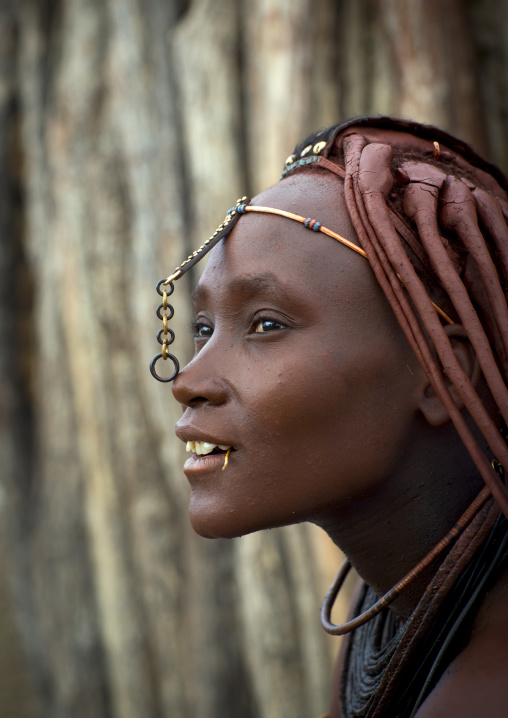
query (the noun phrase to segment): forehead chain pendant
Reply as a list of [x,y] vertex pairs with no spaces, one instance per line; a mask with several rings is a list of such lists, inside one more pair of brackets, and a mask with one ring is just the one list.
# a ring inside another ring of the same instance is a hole
[[[162,279],[156,284],[156,292],[162,297],[162,301],[157,308],[156,312],[157,316],[164,324],[157,334],[157,340],[162,346],[161,352],[153,357],[150,363],[150,371],[153,377],[162,383],[170,383],[177,377],[180,368],[178,360],[175,355],[169,353],[168,349],[175,339],[174,331],[167,325],[174,315],[174,307],[168,303],[168,298],[174,292],[174,282],[181,277],[207,254],[220,240],[228,235],[250,201],[246,196],[238,199],[235,206],[229,210],[224,220],[213,234],[204,243],[176,268],[168,278]],[[157,371],[157,364],[161,359],[165,361],[170,360],[173,364],[174,369],[172,374],[167,378],[160,375]]]
[[[173,307],[167,303],[167,297],[173,293],[174,287],[173,283],[198,262],[222,239],[227,237],[241,215],[251,212],[265,213],[281,216],[303,224],[305,228],[314,232],[320,232],[334,239],[365,257],[368,257],[363,249],[344,237],[331,230],[315,219],[298,215],[288,211],[270,207],[250,205],[250,200],[246,197],[241,197],[237,202],[235,206],[229,210],[224,220],[211,237],[207,240],[195,251],[167,278],[159,281],[156,288],[163,301],[157,308],[157,317],[163,321],[163,328],[157,333],[157,338],[162,347],[162,352],[153,358],[150,365],[150,370],[154,378],[165,383],[172,382],[177,376],[179,372],[179,364],[177,358],[168,352],[168,348],[173,342],[175,337],[174,333],[168,326],[168,322],[174,315]],[[156,367],[157,363],[160,359],[165,360],[169,359],[173,362],[174,368],[173,374],[168,378],[161,377],[157,372]],[[440,307],[433,303],[434,308],[441,318],[453,326],[453,321]],[[321,157],[310,157],[303,160],[313,162],[321,161]],[[161,314],[162,310],[169,311],[169,315]],[[290,165],[287,169],[291,169],[294,165]],[[319,143],[313,149],[319,148]]]
[[[178,374],[179,370],[179,363],[177,358],[172,354],[168,352],[168,348],[174,341],[175,335],[172,329],[168,325],[168,321],[172,319],[174,315],[174,308],[167,300],[174,290],[174,285],[172,281],[165,285],[166,280],[162,279],[157,283],[156,288],[157,293],[162,297],[162,301],[157,308],[156,312],[157,316],[163,323],[163,327],[157,332],[157,340],[162,346],[162,351],[151,360],[150,369],[152,376],[159,381],[165,383],[172,382]],[[173,362],[174,370],[170,377],[165,378],[159,375],[156,369],[156,364],[161,358],[165,361],[169,359]]]

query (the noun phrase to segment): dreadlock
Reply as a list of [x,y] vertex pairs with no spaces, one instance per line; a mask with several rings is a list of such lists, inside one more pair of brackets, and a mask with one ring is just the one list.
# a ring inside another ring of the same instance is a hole
[[[409,343],[485,482],[485,488],[470,506],[464,524],[467,528],[445,559],[410,619],[402,626],[390,611],[373,611],[380,601],[365,584],[355,611],[376,618],[365,626],[365,620],[345,624],[352,633],[347,647],[341,687],[342,714],[346,717],[412,716],[454,656],[460,651],[486,588],[506,560],[508,539],[504,516],[508,518],[508,492],[503,479],[508,463],[506,428],[508,421],[508,227],[507,180],[501,172],[477,155],[468,145],[433,127],[385,117],[356,119],[314,134],[296,147],[283,176],[296,172],[332,172],[343,180],[346,206],[358,238],[379,283]],[[457,359],[449,339],[455,331],[445,328],[435,309],[434,300],[462,327],[474,350],[496,410],[486,406]],[[453,398],[450,387],[454,388],[495,460],[482,447]],[[324,147],[319,161],[297,161],[319,143]]]
[[[411,346],[488,487],[504,514],[508,517],[508,491],[482,450],[453,399],[445,377],[455,389],[499,463],[508,468],[508,447],[501,433],[508,422],[508,311],[506,289],[508,278],[508,230],[503,213],[508,214],[507,181],[500,171],[480,158],[466,144],[435,128],[387,118],[362,118],[312,135],[294,150],[296,156],[307,146],[319,141],[328,143],[323,155],[327,160],[315,165],[296,167],[296,171],[331,169],[343,177],[346,205],[359,241],[384,292]],[[432,304],[437,292],[452,309],[454,316],[464,327],[499,412],[497,423],[490,415],[455,355],[449,338]]]

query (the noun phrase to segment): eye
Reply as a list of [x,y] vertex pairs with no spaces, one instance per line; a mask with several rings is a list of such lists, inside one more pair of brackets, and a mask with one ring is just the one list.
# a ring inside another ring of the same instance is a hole
[[195,339],[200,338],[208,338],[212,336],[213,332],[213,327],[207,324],[202,320],[197,320],[192,323],[192,327],[193,333]]
[[258,319],[253,325],[253,329],[254,333],[266,333],[279,330],[285,328],[284,325],[277,321],[269,319]]

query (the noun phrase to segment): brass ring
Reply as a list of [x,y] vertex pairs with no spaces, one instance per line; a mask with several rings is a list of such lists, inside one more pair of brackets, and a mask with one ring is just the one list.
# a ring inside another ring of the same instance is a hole
[[163,293],[163,306],[164,310],[166,310],[168,306],[168,302],[167,301],[168,295],[166,290],[164,290]]
[[179,372],[179,363],[176,357],[171,354],[167,354],[167,358],[172,360],[174,365],[175,369],[172,375],[168,378],[161,377],[156,371],[156,367],[157,361],[162,358],[162,352],[153,357],[150,364],[150,371],[153,377],[159,381],[163,383],[170,383],[175,379]]
[[[168,331],[167,334],[170,338],[165,340],[167,344],[168,345],[172,344],[175,338],[175,335],[172,329],[168,327]],[[164,334],[164,329],[160,329],[157,334],[157,338],[158,342],[162,345],[164,340],[162,338],[163,332]]]
[[163,333],[166,335],[168,332],[168,318],[166,314],[163,314]]

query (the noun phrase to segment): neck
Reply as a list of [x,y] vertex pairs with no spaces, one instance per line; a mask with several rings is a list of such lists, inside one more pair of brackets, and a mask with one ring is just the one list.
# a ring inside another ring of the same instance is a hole
[[[346,505],[334,508],[315,518],[314,523],[323,528],[349,559],[360,576],[380,596],[397,584],[451,529],[483,486],[476,469],[455,432],[454,427],[440,434],[441,447],[435,444],[430,451],[426,441],[420,450],[407,451],[399,467],[369,496],[351,497]],[[446,554],[444,553],[412,583],[392,605],[394,612],[405,620],[411,615],[438,566]]]

